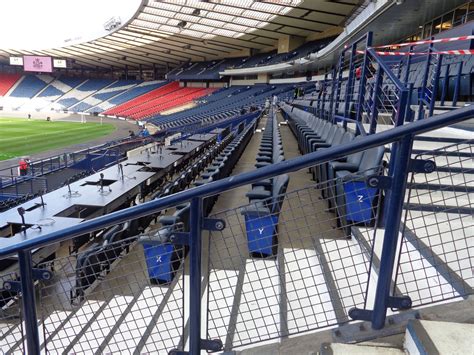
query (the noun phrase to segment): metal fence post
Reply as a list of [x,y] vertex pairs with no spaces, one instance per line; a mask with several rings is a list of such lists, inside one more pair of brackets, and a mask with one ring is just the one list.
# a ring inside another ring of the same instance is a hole
[[447,92],[449,83],[449,78],[450,64],[447,64],[445,67],[441,94],[440,103],[441,106],[444,106]]
[[335,76],[334,80],[336,81],[336,86],[335,103],[334,114],[337,115],[339,111],[340,99],[342,86],[342,82],[343,78],[342,78],[344,53],[341,53],[335,72]]
[[193,355],[200,354],[201,346],[201,257],[202,241],[201,236],[203,216],[202,207],[202,198],[198,197],[191,200],[190,221],[190,305],[190,324],[189,353]]
[[[352,100],[354,88],[355,76],[355,65],[354,60],[356,53],[356,44],[351,45],[351,51],[349,67],[349,71],[344,98],[345,102],[344,107],[344,118],[350,118],[350,104]],[[345,119],[342,126],[345,128],[347,127],[347,122]]]
[[463,62],[461,61],[459,64],[458,70],[455,81],[454,93],[453,94],[452,105],[454,108],[457,104],[457,100],[458,102],[460,88],[461,82],[462,70],[463,66]]
[[413,122],[414,120],[414,114],[412,110],[411,111],[411,106],[414,89],[414,84],[409,82],[408,87],[407,102],[406,106],[405,115],[405,121],[408,122]]
[[[359,122],[362,122],[363,107],[364,103],[366,90],[367,74],[369,63],[369,54],[367,49],[364,54],[364,57],[362,65],[361,76],[359,80],[359,91],[357,101],[356,115],[355,120]],[[372,39],[373,35],[372,32],[368,32],[367,35],[365,46],[366,49],[372,45]],[[358,125],[356,128],[356,135],[361,134],[360,129]],[[380,71],[383,69],[379,67],[377,70]]]
[[382,89],[383,75],[382,67],[377,70],[375,82],[374,87],[375,85],[375,87],[372,94],[372,102],[371,111],[369,119],[370,125],[369,134],[374,134],[376,131],[378,116],[378,107],[377,109],[379,95]]
[[337,88],[336,69],[334,68],[331,73],[332,78],[332,86],[330,98],[330,110],[329,108],[330,114],[329,113],[330,117],[332,123],[336,123],[334,116],[335,116],[334,109],[336,97]]
[[28,353],[31,354],[40,354],[40,347],[39,336],[36,312],[35,291],[33,279],[33,268],[31,254],[30,250],[22,250],[18,252],[18,256],[20,271],[23,313],[25,321],[25,329]]
[[[428,81],[428,77],[430,72],[430,68],[433,48],[433,44],[432,42],[429,46],[423,71],[423,77],[422,84],[421,89],[420,87],[421,93],[419,99],[418,117],[416,118],[419,120],[424,118],[424,111],[426,91]],[[429,37],[432,41],[435,37]]]
[[[408,55],[407,58],[405,75],[404,76],[403,83],[406,85],[408,85],[409,77],[410,73],[411,61],[411,55]],[[413,46],[410,46],[409,49],[409,53],[412,53],[413,49]]]
[[431,88],[432,91],[430,104],[429,107],[429,118],[433,115],[435,104],[438,92],[439,83],[443,58],[443,54],[439,55],[438,56],[438,61],[435,68],[434,69],[434,73],[433,84]]
[[393,170],[391,168],[391,186],[388,192],[387,202],[385,211],[389,211],[387,216],[380,264],[379,275],[377,283],[374,306],[372,316],[372,328],[377,329],[383,328],[385,321],[387,308],[392,306],[390,294],[392,277],[397,247],[399,233],[399,229],[402,213],[411,153],[413,140],[412,135],[407,135],[398,142],[393,152],[394,158]]

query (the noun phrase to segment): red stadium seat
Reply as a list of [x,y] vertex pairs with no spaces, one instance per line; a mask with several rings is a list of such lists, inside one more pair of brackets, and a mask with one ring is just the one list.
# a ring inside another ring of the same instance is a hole
[[151,91],[132,100],[126,102],[111,109],[106,111],[104,114],[113,115],[126,115],[127,110],[136,108],[143,104],[144,104],[151,100],[165,95],[178,89],[179,89],[179,82],[173,82],[163,86],[157,89]]
[[123,104],[106,111],[105,114],[116,115],[132,118],[137,120],[147,118],[156,114],[188,103],[195,99],[212,93],[215,89],[180,87],[178,82],[173,82]]
[[21,74],[0,73],[0,96],[4,96],[17,81],[21,78]]

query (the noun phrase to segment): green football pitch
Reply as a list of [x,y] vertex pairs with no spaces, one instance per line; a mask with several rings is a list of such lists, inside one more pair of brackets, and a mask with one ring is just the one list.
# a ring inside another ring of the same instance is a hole
[[114,131],[115,127],[111,124],[68,122],[62,121],[30,120],[18,118],[0,118],[0,161],[12,158],[24,156],[81,143],[93,140],[107,135]]

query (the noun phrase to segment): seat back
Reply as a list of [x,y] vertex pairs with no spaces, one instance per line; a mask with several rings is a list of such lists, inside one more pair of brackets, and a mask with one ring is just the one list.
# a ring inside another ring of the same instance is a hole
[[[355,164],[356,165],[360,165],[361,160],[363,155],[363,152],[356,152],[358,153],[354,153],[348,156],[347,161],[349,163]],[[363,139],[363,136],[359,135],[360,136],[357,136],[353,139],[356,140]]]
[[351,132],[345,132],[342,137],[339,143],[337,144],[344,144],[350,142],[354,139],[355,135]]
[[338,127],[335,124],[336,128],[334,134],[333,133],[332,137],[328,137],[328,143],[332,145],[333,146],[339,144],[345,132],[343,128],[342,127]]
[[359,171],[366,176],[372,175],[378,173],[380,169],[385,148],[382,146],[378,147],[374,147],[363,152],[363,155],[359,167]]
[[289,181],[289,176],[286,174],[284,174],[273,178],[273,187],[272,196],[273,202],[271,210],[273,214],[279,213],[284,200]]

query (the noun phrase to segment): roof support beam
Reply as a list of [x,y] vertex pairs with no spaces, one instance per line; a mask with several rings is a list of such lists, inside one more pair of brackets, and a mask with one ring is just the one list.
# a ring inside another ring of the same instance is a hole
[[[346,15],[335,12],[326,11],[322,10],[313,9],[300,6],[299,5],[295,6],[284,4],[286,5],[279,5],[281,6],[292,7],[290,8],[301,10],[306,10],[311,12],[324,14],[329,15],[337,16],[342,17],[346,17]],[[259,2],[264,3],[275,5],[275,3],[271,0],[258,0]],[[290,17],[287,15],[283,15],[288,17]],[[335,3],[339,4],[338,2]]]
[[[183,47],[176,44],[176,41],[174,41],[169,38],[168,39],[164,36],[160,37],[153,34],[147,33],[147,30],[142,29],[138,28],[130,28],[123,31],[131,32],[135,35],[142,35],[141,40],[154,41],[150,43],[163,45],[164,44],[174,49],[178,53],[182,53],[188,56],[190,53],[183,51]],[[215,56],[222,53],[222,49],[220,52],[216,49],[212,48],[207,48],[199,44],[198,45],[189,43],[184,43],[187,45],[193,46],[193,52],[198,53],[197,56],[205,57],[208,56]],[[156,48],[164,48],[160,46]],[[225,53],[229,53],[228,51],[224,51]],[[125,32],[120,31],[121,34]]]
[[[216,38],[210,39],[205,39],[195,38],[177,35],[176,34],[172,36],[187,42],[192,45],[195,42],[199,43],[199,47],[205,42],[212,45],[216,46],[220,48],[222,47],[232,49],[232,50],[251,49],[256,48],[247,45],[237,44],[232,44],[225,42],[214,39]],[[161,37],[169,40],[169,36],[163,32],[158,30],[152,29],[145,29],[142,27],[137,26],[133,24],[127,27],[128,29],[132,28],[143,31],[149,31],[158,36],[163,36]]]
[[179,63],[183,57],[177,58],[175,59],[176,55],[170,56],[170,53],[161,52],[154,49],[143,46],[139,46],[141,50],[137,50],[132,47],[126,47],[128,41],[116,36],[113,40],[106,38],[99,39],[94,42],[96,44],[104,44],[118,47],[124,53],[143,53],[139,56],[155,60],[159,62],[172,63]]
[[[87,49],[96,50],[96,49],[100,52],[94,52],[99,54],[106,53],[113,55],[116,58],[122,60],[126,60],[133,63],[140,65],[145,64],[152,66],[154,62],[155,63],[163,63],[164,65],[168,62],[162,59],[158,60],[153,60],[153,58],[149,58],[144,56],[138,55],[138,56],[133,52],[127,52],[121,49],[113,49],[113,51],[105,51],[104,53],[103,47],[95,43],[94,44],[88,43],[84,43],[77,47],[81,48],[87,47]],[[110,49],[110,47],[107,48]]]
[[[268,43],[252,41],[244,40],[239,38],[227,37],[221,36],[229,40],[241,41],[253,43],[258,45],[269,46],[269,44]],[[158,23],[156,23],[152,21],[146,20],[139,18],[137,18],[136,21],[141,21],[149,23],[152,23],[156,25]],[[193,31],[205,34],[207,35],[209,33],[193,29]],[[164,31],[162,32],[165,33],[169,35],[174,35],[174,33],[168,33]],[[274,41],[278,39],[270,38],[273,42]],[[155,17],[158,15],[154,15]]]
[[[226,13],[222,11],[217,11],[215,8],[210,10],[203,7],[198,9],[199,10],[236,17],[243,18],[255,21],[267,22],[267,23],[275,25],[280,25],[305,31],[320,32],[306,27],[297,26],[280,22],[274,21],[277,19],[287,18],[293,21],[301,21],[320,24],[334,26],[338,24],[321,21],[306,19],[300,17],[288,15],[279,15],[277,14],[275,18],[271,20],[262,20],[258,18],[254,17],[246,16],[242,14],[237,15]],[[171,0],[160,0],[160,2],[184,7],[186,8],[195,9],[196,7],[183,4],[176,4]],[[269,14],[273,13],[258,10],[258,12]],[[231,5],[225,5],[226,6],[235,8],[239,8],[237,6]],[[147,6],[158,10],[158,8],[151,5]],[[257,11],[256,10],[240,8],[238,9]],[[258,28],[258,30],[262,30],[264,28]]]
[[[228,29],[223,28],[206,24],[202,24],[198,22],[190,22],[190,23],[202,26],[204,26],[219,30],[226,30]],[[162,17],[162,16],[148,12],[144,11],[143,10],[142,14],[150,16],[158,17]],[[278,36],[274,37],[264,36],[265,35],[261,35],[258,37],[265,38],[271,40],[278,40]],[[188,28],[193,31],[207,34],[208,33],[202,31],[191,28]],[[226,24],[227,22],[222,21],[218,20],[214,20]],[[167,17],[165,18],[172,19],[177,19],[173,17]],[[228,30],[228,31],[237,32],[233,30],[232,30]],[[143,19],[139,17],[137,19],[141,20]],[[232,38],[234,37],[230,37],[228,38]]]

